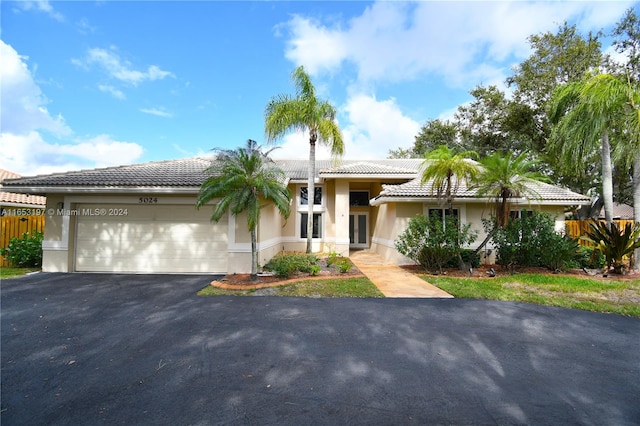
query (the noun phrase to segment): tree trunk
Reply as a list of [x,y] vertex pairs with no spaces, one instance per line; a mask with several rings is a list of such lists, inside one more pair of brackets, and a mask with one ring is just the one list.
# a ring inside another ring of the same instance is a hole
[[604,200],[602,196],[598,196],[596,200],[592,204],[588,205],[584,205],[579,208],[575,211],[575,220],[586,220],[593,219],[597,220],[599,216],[603,206]]
[[257,267],[258,263],[257,244],[257,235],[256,227],[254,227],[250,230],[251,244],[252,259],[251,272],[251,280],[257,280]]
[[313,227],[313,211],[315,196],[315,152],[316,138],[311,132],[310,137],[309,164],[308,165],[308,182],[307,189],[308,207],[307,234],[306,253],[312,253]]
[[604,201],[605,217],[607,226],[610,230],[613,220],[613,187],[612,168],[610,148],[609,139],[607,130],[604,130],[602,137],[602,150],[601,154],[602,168],[602,193]]
[[[636,226],[640,221],[640,153],[636,153],[633,166],[633,197],[634,219]],[[640,248],[635,250],[634,249],[633,262],[633,270],[640,271]]]
[[482,249],[491,239],[494,235],[497,229],[497,226],[494,226],[494,227],[487,235],[483,241],[480,245],[473,253],[477,255]]

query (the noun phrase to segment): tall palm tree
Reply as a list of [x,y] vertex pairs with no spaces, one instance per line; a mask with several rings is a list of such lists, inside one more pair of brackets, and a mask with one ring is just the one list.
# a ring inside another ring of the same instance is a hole
[[[528,153],[524,152],[514,157],[511,152],[504,155],[498,151],[480,160],[481,170],[474,187],[480,197],[486,197],[494,203],[493,211],[495,219],[494,231],[499,227],[504,229],[507,225],[510,217],[510,213],[514,200],[519,198],[532,199],[541,198],[536,189],[537,182],[549,181],[546,177],[535,171],[536,161],[528,159]],[[490,232],[480,246],[476,250],[477,254],[492,237],[494,233]]]
[[259,220],[262,201],[271,201],[285,218],[289,217],[290,209],[289,204],[291,196],[285,184],[285,175],[268,156],[274,148],[264,153],[256,141],[248,139],[245,147],[232,150],[215,148],[216,157],[212,164],[206,171],[210,175],[201,186],[196,205],[198,209],[213,199],[220,198],[219,202],[214,206],[211,220],[217,222],[222,218],[227,211],[236,216],[243,212],[247,211],[247,223],[251,238],[252,259],[251,272],[252,279],[257,279],[257,267],[258,263],[257,248],[257,225]]
[[602,192],[607,226],[610,227],[613,220],[613,187],[610,134],[629,100],[629,91],[624,82],[610,74],[598,74],[585,77],[583,80],[566,84],[557,88],[552,95],[548,112],[551,121],[554,125],[550,142],[550,150],[559,154],[567,164],[577,165],[591,151],[599,149],[601,153]]
[[327,144],[334,158],[342,155],[344,151],[344,145],[341,132],[338,126],[335,122],[336,110],[329,102],[316,97],[315,90],[310,78],[304,70],[303,66],[299,66],[291,75],[296,89],[295,97],[287,95],[279,95],[271,99],[267,105],[265,112],[265,134],[268,142],[273,142],[288,133],[297,131],[308,132],[309,136],[309,157],[307,190],[309,211],[307,217],[307,241],[306,252],[310,253],[312,249],[313,227],[313,207],[315,191],[316,143]]
[[[633,196],[634,219],[636,223],[640,223],[640,86],[640,82],[636,81],[632,81],[628,73],[625,77],[626,81],[627,95],[626,93],[627,101],[623,106],[618,126],[623,130],[616,132],[619,136],[615,147],[613,151],[613,157],[614,163],[626,170],[633,170],[632,180]],[[637,248],[634,252],[632,267],[635,271],[640,271],[640,248]]]
[[453,201],[461,183],[463,182],[467,185],[475,180],[478,176],[480,170],[477,164],[469,159],[472,158],[478,158],[478,154],[474,151],[465,151],[456,154],[454,150],[444,145],[440,145],[435,149],[427,153],[423,162],[424,169],[421,176],[421,184],[425,184],[431,180],[431,194],[436,196],[440,201],[446,203],[451,215],[453,214]]

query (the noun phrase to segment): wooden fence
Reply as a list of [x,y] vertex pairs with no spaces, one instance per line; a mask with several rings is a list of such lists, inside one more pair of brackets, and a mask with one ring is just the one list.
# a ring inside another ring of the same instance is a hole
[[[589,232],[589,224],[593,222],[586,220],[565,220],[566,231],[567,235],[573,238],[578,238],[585,235],[588,230]],[[633,220],[614,220],[615,224],[616,222],[620,228],[624,228],[628,222],[633,226],[634,222]],[[583,239],[579,239],[578,241],[580,245],[590,247],[594,247],[594,244],[588,241]]]
[[[0,247],[4,248],[8,247],[11,238],[21,238],[25,232],[30,234],[34,231],[44,232],[45,215],[38,215],[36,216],[4,216],[0,217]],[[10,264],[0,255],[0,266],[7,266]]]

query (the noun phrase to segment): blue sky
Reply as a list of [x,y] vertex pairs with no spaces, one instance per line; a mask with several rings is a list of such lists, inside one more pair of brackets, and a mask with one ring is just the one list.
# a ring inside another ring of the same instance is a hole
[[[581,32],[610,30],[634,2],[558,2],[444,2],[286,1],[234,2],[212,1],[173,2],[165,1],[1,1],[1,78],[0,167],[26,175],[207,155],[213,147],[235,148],[249,138],[264,144],[263,115],[265,105],[272,96],[295,91],[289,76],[295,67],[303,64],[311,75],[320,96],[329,100],[338,108],[338,119],[346,144],[346,158],[386,158],[389,149],[411,146],[420,126],[429,119],[450,117],[458,106],[470,100],[468,92],[478,84],[503,86],[511,68],[529,55],[527,36],[556,29],[563,22],[575,23]],[[291,134],[283,138],[273,157],[306,159],[309,147],[305,135]],[[327,157],[326,151],[319,150],[318,157]]]

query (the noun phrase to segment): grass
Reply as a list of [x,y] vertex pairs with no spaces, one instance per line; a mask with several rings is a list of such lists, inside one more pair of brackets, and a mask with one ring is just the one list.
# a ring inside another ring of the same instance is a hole
[[31,272],[35,272],[41,270],[38,268],[26,268],[4,267],[0,267],[0,279],[6,279],[18,277],[25,275]]
[[359,298],[379,298],[384,296],[372,282],[366,278],[336,278],[334,279],[329,279],[307,280],[261,290],[224,290],[216,287],[208,286],[198,292],[198,295],[205,296],[212,296],[231,295],[244,296],[251,295],[257,291],[264,292],[270,295],[276,296],[299,297],[317,297],[340,298],[350,297]]
[[563,307],[597,312],[612,313],[636,317],[640,317],[640,280],[602,280],[560,275],[528,274],[517,274],[517,275],[480,279],[423,276],[422,278],[458,298],[486,299],[525,302],[551,306]]

